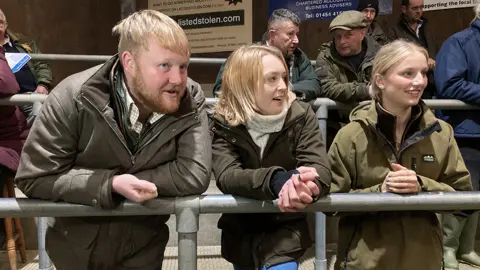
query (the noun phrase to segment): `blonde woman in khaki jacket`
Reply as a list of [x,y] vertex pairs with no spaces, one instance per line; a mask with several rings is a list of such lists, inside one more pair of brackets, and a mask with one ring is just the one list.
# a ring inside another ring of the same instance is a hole
[[[456,144],[451,126],[436,118],[420,99],[427,84],[428,56],[426,50],[412,43],[399,40],[384,46],[375,57],[373,66],[371,94],[374,100],[371,104],[360,105],[352,112],[350,118],[351,122],[338,133],[329,152],[329,156],[332,168],[332,192],[348,192],[352,193],[385,192],[404,194],[437,191],[466,191],[472,189],[470,177]],[[402,212],[375,212],[341,217],[339,224],[339,237],[335,269],[369,269],[408,270],[412,269],[437,270],[442,268],[442,232],[441,227],[434,213],[429,211],[404,211]]]

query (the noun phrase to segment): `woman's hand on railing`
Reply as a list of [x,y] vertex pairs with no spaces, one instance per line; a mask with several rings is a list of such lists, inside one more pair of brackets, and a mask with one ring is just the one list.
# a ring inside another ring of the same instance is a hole
[[318,174],[314,168],[306,167],[301,167],[297,169],[300,173],[292,176],[284,185],[281,190],[279,194],[279,198],[278,203],[279,209],[283,212],[295,212],[303,209],[309,204],[313,202],[313,197],[317,196],[320,192],[319,187],[315,184],[314,180],[319,177]]
[[403,194],[408,193],[415,193],[420,192],[421,188],[416,172],[400,165],[392,162],[392,166],[395,171],[389,172],[385,178],[384,182],[382,183],[381,190],[383,192],[387,192]]

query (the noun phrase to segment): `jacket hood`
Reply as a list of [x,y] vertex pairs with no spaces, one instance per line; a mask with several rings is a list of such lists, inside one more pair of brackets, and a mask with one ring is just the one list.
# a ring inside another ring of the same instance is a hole
[[[376,108],[376,102],[365,102],[354,108],[350,114],[350,121],[354,122],[359,122],[375,127],[378,122],[378,114]],[[419,128],[422,129],[427,127],[439,121],[435,118],[435,116],[421,99],[418,105],[423,112],[422,117]]]

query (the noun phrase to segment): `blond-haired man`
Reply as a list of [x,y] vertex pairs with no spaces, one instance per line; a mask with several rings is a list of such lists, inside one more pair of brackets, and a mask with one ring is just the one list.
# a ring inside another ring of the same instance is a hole
[[[183,196],[203,193],[208,186],[211,163],[211,147],[204,104],[205,99],[199,85],[186,77],[190,54],[187,37],[180,27],[169,17],[157,11],[145,10],[133,14],[115,26],[113,32],[119,36],[118,54],[101,66],[92,68],[67,78],[56,87],[48,97],[24,147],[16,180],[17,185],[28,197],[82,204],[107,209],[115,208],[125,199],[137,202],[143,202],[159,196]],[[136,217],[102,217],[54,218],[47,233],[47,250],[57,269],[160,269],[164,251],[169,236],[168,227],[164,224],[170,216],[140,216]]]

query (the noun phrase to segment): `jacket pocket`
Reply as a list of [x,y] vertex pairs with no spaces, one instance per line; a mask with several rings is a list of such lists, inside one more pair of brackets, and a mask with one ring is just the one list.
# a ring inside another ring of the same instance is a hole
[[146,247],[153,241],[166,245],[168,241],[169,233],[169,227],[165,224],[158,224],[157,229],[147,227],[142,225],[136,224],[130,224],[130,230],[126,232],[128,239],[124,246],[124,254],[127,256],[132,256]]
[[266,264],[267,266],[299,259],[303,254],[312,244],[312,240],[309,233],[308,225],[305,219],[296,222],[282,225],[275,230],[265,234],[260,241],[258,250],[260,255],[260,260]]
[[66,218],[53,218],[49,219],[49,225],[53,230],[58,232],[62,234],[68,241],[77,245],[84,249],[88,249],[92,244],[96,238],[98,234],[99,229],[99,225],[89,223],[79,218],[73,217],[68,217]]
[[251,267],[255,266],[253,251],[255,249],[253,241],[254,235],[255,234],[233,232],[233,231],[222,230],[221,237],[221,251],[222,257],[231,263],[239,266],[243,268]]

